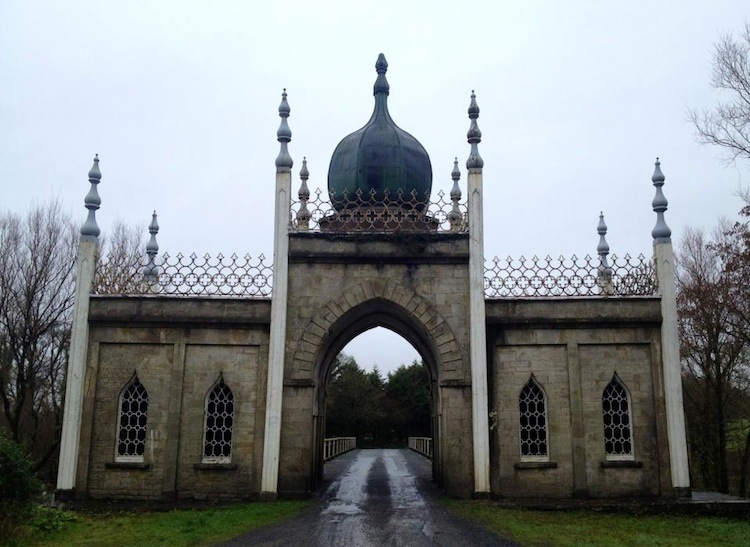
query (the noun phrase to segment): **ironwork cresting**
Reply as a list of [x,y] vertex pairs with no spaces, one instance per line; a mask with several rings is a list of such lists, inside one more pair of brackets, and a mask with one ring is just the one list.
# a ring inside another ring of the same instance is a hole
[[[454,201],[442,191],[438,192],[435,199],[431,199],[430,195],[420,196],[415,192],[390,194],[388,190],[364,192],[360,190],[340,196],[330,196],[317,188],[312,196],[308,193],[300,193],[300,199],[292,201],[290,217],[290,232],[319,232],[328,229],[343,232],[453,232],[464,233],[468,231],[468,211],[466,201],[462,202]],[[337,208],[333,207],[332,200],[337,203]]]
[[600,260],[587,255],[581,259],[574,255],[568,259],[561,257],[554,259],[548,256],[544,258],[533,257],[529,259],[522,257],[515,259],[509,257],[502,259],[496,257],[485,262],[485,297],[489,299],[535,297],[545,298],[554,297],[565,297],[650,296],[656,294],[657,284],[653,259],[642,255],[635,257],[626,254],[624,257],[611,256],[611,275],[604,277],[600,274]]
[[[154,295],[268,298],[272,296],[273,265],[262,254],[257,257],[232,255],[227,257],[219,253],[217,257],[179,254],[172,256],[166,253],[157,258],[158,275],[154,278],[144,275],[143,269],[149,262],[148,257],[127,259],[111,256],[98,262],[93,292],[102,295]],[[489,299],[537,297],[626,297],[655,295],[657,288],[654,263],[652,257],[611,256],[611,276],[601,277],[599,259],[587,255],[581,259],[574,255],[570,258],[512,258],[485,260],[484,295]]]
[[98,262],[93,294],[169,295],[180,296],[221,296],[255,298],[269,298],[272,292],[273,267],[262,254],[256,258],[249,255],[241,256],[234,254],[227,256],[220,254],[213,257],[207,254],[202,256],[196,254],[186,255],[179,253],[173,256],[166,253],[156,259],[158,274],[154,276],[144,275],[144,267],[149,264],[149,258],[124,258],[111,255]]

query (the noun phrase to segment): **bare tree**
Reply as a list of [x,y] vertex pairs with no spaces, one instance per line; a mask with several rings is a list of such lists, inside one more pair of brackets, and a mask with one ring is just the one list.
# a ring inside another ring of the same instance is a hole
[[144,264],[145,230],[139,226],[130,226],[119,220],[112,227],[111,235],[102,235],[99,255],[97,261],[97,269],[95,281],[95,290],[99,293],[119,294],[138,293],[138,288],[142,283],[142,268]]
[[2,421],[10,431],[12,438],[33,456],[37,469],[45,465],[57,450],[62,417],[63,380],[70,338],[70,314],[72,310],[74,289],[74,270],[77,242],[77,230],[70,218],[63,213],[59,202],[53,201],[46,205],[34,205],[23,218],[11,213],[0,214],[0,399],[3,409]]
[[691,452],[694,466],[698,468],[704,486],[724,492],[729,492],[729,474],[727,465],[728,425],[743,417],[737,414],[742,399],[741,386],[745,385],[748,360],[748,341],[733,332],[737,320],[732,300],[736,297],[735,280],[728,268],[726,257],[720,250],[731,243],[728,225],[723,224],[708,239],[701,230],[688,229],[681,242],[678,257],[677,280],[677,297],[682,363],[685,382],[685,396]]
[[[7,428],[12,438],[32,456],[37,470],[48,467],[53,474],[55,466],[48,466],[57,451],[61,432],[65,374],[70,342],[75,266],[80,227],[63,212],[59,201],[52,201],[45,205],[33,205],[24,217],[11,213],[0,213],[0,400],[2,407],[0,426]],[[109,237],[102,237],[101,256],[97,268],[97,285],[126,292],[134,272],[138,272],[143,250],[144,231],[116,222]]]
[[693,111],[689,115],[697,131],[698,142],[719,146],[727,150],[730,155],[729,162],[739,159],[750,160],[750,22],[746,22],[744,28],[737,37],[730,34],[723,35],[715,45],[712,66],[711,85],[722,93],[720,101],[713,110]]

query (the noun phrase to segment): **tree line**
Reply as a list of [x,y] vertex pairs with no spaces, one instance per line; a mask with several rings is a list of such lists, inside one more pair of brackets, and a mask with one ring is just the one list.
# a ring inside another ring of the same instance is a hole
[[[680,243],[677,254],[677,297],[684,394],[692,484],[697,487],[747,496],[750,457],[750,267],[750,189],[739,192],[745,203],[736,222],[721,221],[711,233],[688,228]],[[727,162],[748,164],[750,160],[750,23],[746,22],[739,34],[724,33],[715,44],[711,66],[711,84],[717,91],[720,100],[714,108],[690,113],[698,142],[718,147],[727,153]]]
[[328,378],[326,394],[326,437],[356,436],[358,447],[397,447],[406,446],[408,436],[431,436],[431,394],[427,368],[420,362],[415,361],[410,365],[401,365],[384,378],[376,367],[373,371],[364,371],[352,356],[342,353],[336,359]]

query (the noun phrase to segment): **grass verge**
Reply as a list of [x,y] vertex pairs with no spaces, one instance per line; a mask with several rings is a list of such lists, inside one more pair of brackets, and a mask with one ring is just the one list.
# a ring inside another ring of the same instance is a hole
[[[128,512],[91,514],[52,510],[36,525],[32,524],[17,540],[15,544],[20,546],[33,545],[61,545],[72,546],[87,545],[126,546],[135,545],[139,547],[158,546],[208,545],[225,541],[258,527],[278,522],[295,516],[311,505],[309,501],[278,501],[265,503],[246,503],[214,508],[183,510],[173,510],[166,512]],[[50,527],[43,524],[54,520],[57,525]]]
[[507,538],[526,546],[544,545],[549,546],[697,546],[747,546],[750,536],[750,522],[715,517],[647,516],[558,511],[537,511],[501,508],[486,500],[460,500],[444,499],[443,505],[458,516],[474,522]]

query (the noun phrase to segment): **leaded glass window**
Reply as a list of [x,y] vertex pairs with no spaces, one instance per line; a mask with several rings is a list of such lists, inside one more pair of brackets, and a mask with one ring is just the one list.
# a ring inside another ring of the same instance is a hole
[[206,463],[229,463],[231,459],[232,434],[234,414],[234,399],[232,391],[226,384],[222,375],[217,382],[208,392],[206,399],[205,426],[204,431],[204,447],[202,461]]
[[626,388],[616,373],[604,390],[602,397],[602,402],[604,425],[604,436],[606,456],[608,460],[630,460],[634,459],[633,450],[630,398]]
[[143,461],[146,441],[146,429],[148,410],[148,395],[147,391],[138,378],[136,373],[121,393],[119,403],[119,414],[118,439],[115,460],[123,462],[132,461]]
[[548,446],[546,402],[546,397],[543,390],[532,375],[530,379],[519,394],[520,439],[521,459],[527,461],[547,461],[549,456]]

